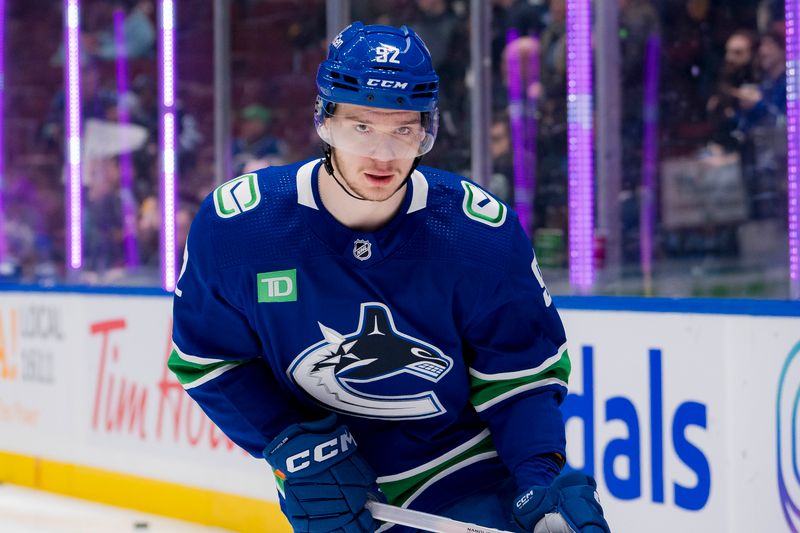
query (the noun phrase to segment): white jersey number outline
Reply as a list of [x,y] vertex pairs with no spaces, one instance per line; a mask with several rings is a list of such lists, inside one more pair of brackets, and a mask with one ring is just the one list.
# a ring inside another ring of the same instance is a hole
[[545,285],[544,281],[535,253],[531,264],[531,268],[540,286],[543,290],[542,296],[543,296],[545,307],[549,307],[552,303],[552,298],[548,290]]

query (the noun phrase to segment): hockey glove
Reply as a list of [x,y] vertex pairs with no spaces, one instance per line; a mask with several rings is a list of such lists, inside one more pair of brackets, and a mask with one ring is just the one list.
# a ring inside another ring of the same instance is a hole
[[384,497],[377,486],[375,473],[356,451],[356,443],[346,427],[337,424],[336,416],[332,414],[321,421],[293,424],[275,438],[264,450],[263,454],[273,469],[281,498],[281,507],[295,532],[310,533],[373,533],[378,524],[364,507],[368,498],[385,501]]
[[609,527],[603,516],[603,511],[597,496],[595,479],[580,472],[571,472],[558,476],[549,487],[534,487],[524,493],[514,502],[513,515],[518,524],[526,531],[538,533],[610,533]]

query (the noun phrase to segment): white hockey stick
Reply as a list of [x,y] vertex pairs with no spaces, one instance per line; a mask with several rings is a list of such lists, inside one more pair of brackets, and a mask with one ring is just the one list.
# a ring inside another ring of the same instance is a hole
[[403,508],[373,501],[367,501],[366,506],[374,518],[378,520],[411,527],[435,533],[512,533],[507,531],[495,529],[458,521],[448,518]]

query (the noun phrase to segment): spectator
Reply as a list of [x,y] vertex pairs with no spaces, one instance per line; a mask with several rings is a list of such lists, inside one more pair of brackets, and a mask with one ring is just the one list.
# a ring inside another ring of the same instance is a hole
[[91,283],[103,283],[120,279],[124,273],[124,250],[123,246],[121,201],[119,192],[120,176],[119,157],[91,159],[87,161],[85,171],[87,176],[86,201],[84,208],[84,281]]
[[733,133],[736,129],[740,111],[739,99],[740,89],[755,83],[755,57],[758,44],[758,37],[754,32],[747,30],[738,30],[729,37],[725,46],[725,59],[719,74],[717,86],[715,92],[709,100],[707,106],[709,116],[713,129],[711,141],[721,147],[726,151],[734,151],[739,149],[740,142]]
[[[81,74],[80,85],[81,89],[82,115],[83,119],[96,118],[102,120],[112,120],[116,118],[117,95],[113,90],[109,90],[101,81],[101,74],[97,65],[90,61],[81,64]],[[63,130],[65,103],[64,89],[62,88],[52,98],[46,118],[40,130],[40,137],[46,143],[47,147],[55,151],[61,151],[64,143],[64,134]]]
[[[114,9],[122,9],[126,11],[122,29],[123,33],[122,52],[127,59],[154,58],[156,37],[155,26],[153,20],[155,9],[152,0],[120,0],[115,2],[100,2],[90,3],[81,30],[81,62],[98,60],[103,61],[113,61],[118,55],[118,48],[114,25]],[[64,65],[64,51],[62,43],[51,57],[50,62],[54,67]]]
[[491,32],[492,86],[492,104],[493,110],[498,111],[505,108],[508,104],[508,95],[505,78],[503,72],[508,42],[521,37],[526,37],[530,40],[536,40],[545,27],[545,17],[547,13],[547,6],[545,0],[492,0]]
[[566,217],[562,215],[566,210],[567,186],[567,135],[566,76],[566,0],[549,0],[549,22],[541,37],[540,76],[541,92],[539,96],[538,117],[536,189],[534,195],[534,230],[541,227],[556,228],[566,230]]
[[758,60],[761,82],[757,85],[745,86],[738,90],[737,95],[742,111],[738,131],[743,143],[743,165],[745,180],[750,200],[751,218],[758,220],[768,218],[783,217],[785,213],[786,137],[786,107],[787,103],[785,60],[785,31],[779,22],[772,31],[762,36],[758,52]]
[[237,175],[242,173],[244,168],[253,160],[260,160],[272,156],[282,156],[286,151],[284,144],[271,133],[272,117],[272,111],[267,107],[253,103],[242,109],[239,115],[239,134],[234,141],[233,154],[233,169]]
[[762,75],[761,82],[756,86],[744,86],[735,93],[743,110],[740,126],[742,131],[746,133],[753,127],[760,124],[774,124],[786,115],[786,84],[785,39],[782,30],[775,30],[762,36],[758,52],[759,69]]
[[637,189],[641,182],[643,125],[645,120],[644,111],[644,82],[648,43],[652,38],[660,36],[660,24],[658,13],[650,0],[618,0],[620,9],[619,18],[619,31],[621,68],[620,69],[623,105],[621,109],[621,142],[625,164],[622,169],[622,186],[624,190],[633,191]]
[[434,69],[438,72],[440,80],[439,96],[440,100],[440,128],[436,148],[429,156],[432,165],[443,164],[451,168],[461,168],[469,165],[469,157],[460,147],[469,146],[468,128],[462,126],[460,117],[469,116],[467,109],[467,91],[465,78],[469,61],[469,47],[465,21],[451,7],[451,3],[446,0],[415,0],[416,10],[408,21],[401,22],[412,27],[426,43],[430,51]]
[[157,270],[159,265],[159,239],[161,219],[159,201],[155,196],[149,196],[142,201],[139,208],[137,230],[138,228],[137,243],[139,247],[140,264],[144,269]]
[[664,84],[662,92],[661,127],[664,132],[665,152],[683,154],[693,151],[707,144],[711,134],[711,127],[707,120],[706,106],[712,93],[719,62],[714,53],[716,44],[714,40],[711,8],[709,0],[676,0],[671,7],[662,11],[664,54],[662,77],[670,82]]
[[[144,0],[135,2],[118,2],[118,9],[124,9],[125,4],[133,3],[133,7],[125,14],[123,25],[123,42],[122,53],[127,59],[132,59],[153,57],[155,49],[156,34],[153,19],[155,9],[152,0]],[[112,27],[104,28],[97,32],[97,45],[94,53],[96,57],[105,60],[114,60],[117,56],[117,41]]]
[[503,201],[509,204],[513,203],[514,169],[514,157],[509,125],[509,116],[505,113],[497,113],[493,118],[489,134],[489,147],[493,165],[493,173],[488,184],[489,190]]

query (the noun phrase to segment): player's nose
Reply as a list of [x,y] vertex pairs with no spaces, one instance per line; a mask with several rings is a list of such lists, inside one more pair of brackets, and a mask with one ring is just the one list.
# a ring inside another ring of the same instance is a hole
[[388,168],[388,163],[397,158],[396,148],[391,140],[382,139],[375,143],[369,157],[378,164],[382,164],[384,168]]
[[377,172],[385,172],[387,173],[392,171],[392,159],[386,159],[376,158],[374,155],[370,157],[371,164],[370,165],[372,171]]

